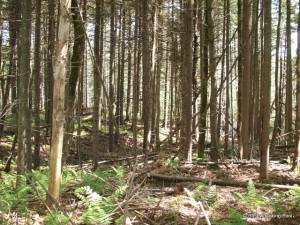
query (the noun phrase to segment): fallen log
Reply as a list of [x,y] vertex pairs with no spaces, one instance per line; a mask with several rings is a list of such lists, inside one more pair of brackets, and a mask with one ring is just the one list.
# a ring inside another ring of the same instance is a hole
[[189,164],[206,165],[222,165],[239,164],[243,164],[241,165],[248,164],[256,164],[261,162],[259,161],[230,161],[216,162],[208,161],[205,161],[201,162],[182,162],[182,164]]
[[[248,187],[248,182],[239,181],[231,180],[217,180],[219,179],[214,180],[204,179],[206,178],[192,177],[178,176],[170,175],[166,175],[154,173],[150,173],[147,177],[152,178],[164,180],[182,182],[201,182],[207,184],[209,183],[221,186],[243,187]],[[288,185],[268,184],[258,183],[254,183],[255,188],[268,189],[274,189],[272,188],[283,190],[289,190],[296,187]]]

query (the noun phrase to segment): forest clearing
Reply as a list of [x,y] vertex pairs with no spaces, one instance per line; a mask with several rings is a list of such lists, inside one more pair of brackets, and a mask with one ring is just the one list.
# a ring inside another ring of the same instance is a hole
[[0,0],[0,224],[57,225],[72,224],[105,225],[114,224],[193,225],[299,224],[300,214],[300,1],[294,0],[42,0]]

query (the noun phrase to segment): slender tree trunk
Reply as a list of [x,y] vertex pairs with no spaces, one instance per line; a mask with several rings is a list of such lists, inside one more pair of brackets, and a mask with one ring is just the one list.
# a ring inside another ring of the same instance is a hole
[[249,109],[250,103],[250,74],[251,70],[250,65],[251,60],[250,32],[251,7],[250,0],[243,0],[243,29],[242,27],[243,48],[242,54],[243,60],[243,68],[241,98],[242,98],[241,106],[241,110],[240,141],[241,141],[240,148],[240,158],[245,159],[250,159],[249,142],[249,127],[250,107]]
[[182,115],[181,120],[181,131],[180,142],[181,146],[180,146],[184,159],[191,161],[192,159],[192,147],[191,143],[192,135],[192,96],[193,62],[193,50],[192,46],[193,38],[193,22],[192,18],[193,14],[192,9],[192,0],[188,0],[183,3],[183,8],[182,15],[183,19],[182,42],[183,46],[182,51],[183,60],[182,65],[182,80],[185,81],[181,83],[181,97],[182,101],[181,108]]
[[55,44],[55,38],[56,34],[55,29],[55,0],[51,1],[49,1],[48,8],[48,32],[47,30],[48,35],[47,40],[48,38],[47,57],[47,67],[45,81],[45,120],[47,127],[47,133],[51,135],[51,129],[53,102],[52,95],[53,97],[53,75],[54,71],[53,66],[53,59]]
[[[297,32],[298,36],[297,56],[297,63],[296,67],[297,77],[297,84],[296,105],[296,125],[295,142],[295,146],[293,163],[292,170],[296,169],[296,170],[299,174],[300,170],[300,7],[298,13],[298,28]],[[300,5],[300,0],[299,2],[299,7]]]
[[[174,80],[175,74],[175,66],[176,68],[175,61],[175,36],[174,32],[171,32],[171,50],[170,57],[171,65],[171,69],[170,74],[171,72],[170,79],[170,107],[169,126],[170,128],[168,142],[169,142],[169,146],[171,146],[173,142],[173,124],[174,116],[173,118],[174,112],[174,86],[175,78]],[[171,18],[172,16],[171,25],[171,29],[174,30],[174,0],[171,0],[172,7],[171,12]]]
[[46,201],[48,206],[55,206],[51,198],[58,200],[59,196],[59,189],[61,177],[62,155],[63,142],[64,130],[64,120],[65,115],[64,108],[65,84],[66,68],[67,60],[66,56],[68,51],[69,36],[70,22],[69,14],[71,7],[71,0],[62,0],[60,4],[60,13],[58,31],[58,41],[56,49],[54,77],[53,96],[52,136],[51,143],[49,166],[49,172],[50,170],[49,178],[48,193]]
[[115,36],[116,36],[115,32],[115,1],[113,0],[111,2],[111,10],[110,31],[110,53],[109,74],[109,105],[109,151],[112,152],[114,148],[114,106],[113,108],[114,100],[114,87],[115,67],[115,43],[116,45]]
[[206,8],[208,32],[208,38],[209,60],[209,76],[211,80],[211,98],[210,103],[211,101],[210,112],[210,121],[211,143],[211,150],[210,152],[211,160],[215,161],[218,160],[219,156],[217,132],[217,120],[218,116],[217,107],[217,86],[216,77],[215,70],[216,72],[215,53],[214,32],[214,24],[213,20],[212,9],[213,1],[211,0],[206,0]]
[[18,110],[18,150],[17,171],[19,175],[24,174],[25,170],[25,150],[26,152],[26,165],[28,170],[31,171],[32,167],[31,137],[31,114],[29,106],[29,93],[30,89],[29,84],[31,72],[30,69],[30,58],[31,36],[31,0],[27,0],[23,2],[22,11],[22,24],[20,40],[21,40],[20,47],[21,45],[20,62],[20,76],[18,82],[18,97],[19,101]]
[[[230,48],[228,47],[226,48],[225,57],[225,62],[226,86],[226,90],[225,88],[226,94],[225,119],[224,134],[225,132],[224,148],[224,152],[228,154],[229,152],[229,154],[232,153],[228,151],[229,145],[229,127],[230,115],[229,117],[230,103],[229,82],[230,80],[229,75],[230,55]],[[229,46],[230,38],[229,40],[230,32],[230,19],[231,21],[230,12],[230,0],[226,0],[225,8],[226,20],[225,27],[226,25],[225,33],[226,31],[225,38],[226,46]]]
[[286,102],[285,109],[285,132],[287,135],[287,142],[288,144],[292,142],[293,138],[292,131],[293,109],[292,104],[292,91],[293,93],[292,86],[292,67],[291,46],[291,0],[286,0],[286,40],[287,48],[286,69],[286,99],[285,104]]
[[34,142],[34,152],[33,159],[34,169],[37,169],[40,165],[40,100],[41,96],[40,89],[40,80],[41,58],[40,50],[41,40],[41,0],[37,0],[36,3],[36,15],[35,32],[34,61],[34,73],[33,71],[34,79]]
[[[238,69],[237,73],[238,77],[238,82],[237,101],[237,139],[239,147],[239,150],[241,147],[241,134],[240,136],[241,130],[241,126],[242,118],[241,120],[242,108],[242,83],[243,65],[243,61],[242,54],[239,54],[238,57],[238,66],[237,64]],[[238,0],[237,2],[238,14],[238,39],[238,47],[237,51],[239,52],[243,45],[242,42],[242,0]]]
[[145,0],[142,5],[143,11],[143,18],[142,25],[143,23],[142,37],[143,65],[143,118],[144,128],[143,147],[145,156],[144,163],[146,166],[148,162],[148,157],[150,149],[151,133],[151,121],[152,109],[148,102],[151,102],[152,90],[151,84],[152,80],[152,76],[154,72],[153,65],[151,69],[151,64],[150,57],[151,55],[150,51],[149,28],[149,0]]
[[263,61],[264,68],[263,75],[263,79],[261,79],[262,97],[262,106],[261,110],[262,116],[262,135],[260,145],[261,152],[260,175],[260,180],[268,179],[269,155],[269,127],[270,113],[271,77],[271,61],[272,41],[271,37],[272,33],[271,29],[272,27],[271,6],[272,0],[265,0],[263,9],[264,11],[264,38]]
[[[100,115],[100,94],[101,90],[100,85],[100,79],[102,76],[102,62],[103,48],[100,47],[100,31],[103,34],[102,24],[103,22],[101,18],[102,16],[102,12],[103,0],[96,0],[96,10],[95,21],[96,21],[95,25],[94,48],[95,61],[94,70],[94,96],[93,119],[93,170],[96,170],[98,166],[98,154],[99,140],[98,142],[99,129],[100,123],[99,125],[99,120],[101,120]],[[99,64],[99,72],[97,67]]]
[[[159,151],[160,145],[160,124],[161,108],[161,104],[160,106],[161,100],[160,96],[161,76],[162,71],[163,55],[163,44],[162,39],[161,41],[162,36],[158,39],[158,54],[157,59],[156,78],[156,85],[155,83],[156,91],[155,89],[156,95],[155,93],[156,98],[155,103],[156,101],[155,121],[155,135],[156,147]],[[155,4],[159,4],[155,7],[158,7],[158,21],[160,25],[158,28],[158,34],[162,34],[163,31],[162,31],[161,27],[163,27],[163,21],[161,15],[161,0],[157,0],[159,1]]]
[[71,68],[68,85],[69,85],[68,90],[67,106],[66,119],[66,131],[67,135],[64,141],[64,156],[63,163],[65,163],[68,157],[70,151],[73,138],[74,127],[74,123],[75,103],[77,89],[78,81],[82,73],[83,68],[85,45],[85,31],[84,22],[81,17],[80,12],[80,5],[78,0],[72,0],[72,15],[74,30],[74,40],[73,51],[71,59]]
[[131,105],[132,79],[132,51],[131,32],[131,25],[132,27],[131,20],[131,12],[129,9],[128,14],[128,26],[127,24],[128,32],[128,53],[128,65],[127,84],[127,91],[126,108],[126,112],[125,121],[129,121],[130,119],[130,111]]
[[139,0],[135,0],[135,16],[134,37],[134,64],[133,85],[133,99],[132,108],[133,116],[132,120],[133,140],[133,146],[135,157],[137,156],[137,123],[138,109],[138,105],[139,97],[138,93],[139,84],[138,86],[139,74],[139,57],[138,40],[139,28],[140,18],[139,20],[140,15],[139,6]]
[[[170,52],[166,51],[165,65],[166,65],[164,81],[164,93],[163,110],[163,123],[162,125],[166,130],[168,126],[169,104],[169,83],[168,79],[169,75],[169,59],[170,61],[169,53]],[[167,50],[169,45],[169,44],[167,41]]]
[[[203,26],[203,19],[202,10],[198,10],[200,11],[199,19],[200,19],[199,23],[200,39],[200,60],[201,75],[200,79],[201,85],[201,94],[200,105],[199,130],[198,151],[198,158],[204,158],[205,139],[206,135],[207,120],[206,111],[208,100],[208,81],[209,77],[208,62],[209,62],[208,57],[208,47],[207,43],[208,41],[208,37],[207,26]],[[201,0],[199,4],[199,8],[203,8],[203,0]]]

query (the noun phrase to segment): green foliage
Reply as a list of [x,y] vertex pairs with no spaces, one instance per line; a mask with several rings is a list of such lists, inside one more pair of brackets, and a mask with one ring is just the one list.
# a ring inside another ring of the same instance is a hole
[[169,168],[175,170],[179,167],[180,161],[181,160],[177,158],[173,160],[174,159],[169,158],[165,160],[163,164],[166,168]]
[[295,208],[300,209],[300,187],[296,186],[295,185],[292,189],[287,192],[287,193],[289,196],[292,202],[292,206]]
[[230,219],[226,221],[222,222],[212,222],[213,225],[247,225],[247,223],[246,222],[242,220],[242,214],[237,211],[236,209],[230,208],[229,207],[229,211]]
[[198,208],[199,204],[199,202],[202,202],[204,204],[206,204],[209,209],[213,209],[217,208],[220,204],[220,201],[218,201],[218,194],[216,185],[214,185],[207,187],[204,184],[200,183],[194,191],[195,192],[191,192],[187,190],[186,189],[187,194],[192,202],[190,203]]
[[82,181],[82,185],[86,186],[90,186],[93,190],[101,190],[103,193],[112,189],[114,185],[124,182],[123,178],[125,175],[125,168],[120,166],[121,167],[114,168],[113,166],[113,170],[107,168],[101,167],[99,168],[92,174],[84,172],[84,171],[80,172]]
[[197,187],[194,191],[194,199],[199,202],[200,201],[201,201],[207,205],[210,209],[214,209],[218,207],[220,205],[220,201],[217,200],[218,194],[216,185],[213,185],[208,187],[202,183],[197,186]]
[[28,211],[27,200],[27,195],[30,193],[32,189],[28,186],[26,184],[26,179],[24,176],[20,176],[18,185],[17,187],[16,178],[17,177],[16,173],[9,173],[1,172],[0,175],[1,179],[0,186],[0,194],[1,198],[0,205],[0,211],[5,212],[7,212],[12,209],[16,210],[20,215],[27,215]]
[[257,194],[255,187],[252,180],[249,180],[247,188],[247,194],[243,194],[235,192],[235,194],[239,199],[242,204],[247,205],[245,206],[252,208],[250,207],[264,206],[265,204],[262,197]]
[[70,219],[70,218],[67,217],[60,212],[58,211],[52,211],[52,212],[47,214],[45,220],[45,225],[64,225],[68,223]]
[[88,224],[102,224],[104,225],[109,224],[113,221],[111,216],[114,211],[118,208],[118,199],[126,193],[127,185],[124,186],[120,186],[112,195],[107,197],[101,196],[97,193],[93,191],[92,187],[86,186],[82,187],[75,190],[75,194],[80,200],[84,202],[84,211],[81,218],[82,222]]
[[292,166],[292,162],[293,164],[291,157],[289,156],[285,159],[283,159],[284,162],[290,166]]

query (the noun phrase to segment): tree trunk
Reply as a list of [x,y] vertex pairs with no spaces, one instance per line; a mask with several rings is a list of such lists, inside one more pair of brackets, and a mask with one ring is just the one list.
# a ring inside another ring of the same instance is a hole
[[[96,0],[95,30],[94,43],[94,53],[95,57],[94,74],[94,96],[93,119],[93,170],[96,170],[98,165],[98,154],[99,140],[98,142],[99,128],[100,124],[99,121],[101,120],[100,113],[100,92],[101,94],[100,78],[102,77],[103,57],[103,47],[99,46],[103,44],[101,43],[100,45],[100,36],[103,35],[103,18],[102,20],[103,14],[102,16],[103,10],[102,12],[103,6],[103,0]],[[99,66],[99,72],[98,69],[98,64]]]
[[110,30],[110,52],[109,73],[109,107],[108,105],[109,111],[109,151],[112,152],[114,148],[114,105],[113,107],[114,101],[114,86],[115,66],[115,43],[116,45],[115,36],[116,36],[115,32],[115,1],[113,0],[111,2],[111,9]]
[[18,175],[25,174],[25,150],[26,152],[26,165],[28,170],[31,171],[32,167],[31,137],[31,117],[29,105],[29,93],[30,89],[29,84],[31,72],[30,69],[30,58],[31,36],[31,0],[27,0],[23,2],[22,11],[22,23],[20,41],[21,50],[20,57],[20,76],[18,82],[18,97],[19,101],[18,108],[18,154],[17,169]]
[[261,154],[260,175],[260,180],[268,179],[269,155],[269,127],[270,113],[271,77],[271,61],[272,41],[271,37],[272,33],[271,29],[272,27],[271,6],[272,0],[265,0],[263,9],[264,11],[264,39],[263,60],[263,64],[264,68],[263,75],[261,80],[262,100],[262,106],[261,110],[262,116],[262,133],[260,145]]
[[139,97],[138,93],[139,84],[138,86],[139,74],[139,58],[138,39],[140,19],[139,20],[140,15],[139,6],[139,0],[135,0],[135,16],[134,37],[134,64],[133,85],[133,99],[132,108],[133,116],[132,120],[133,140],[133,147],[135,158],[137,155],[137,150],[138,145],[137,140],[137,125],[138,105]]
[[219,157],[218,143],[217,132],[217,120],[218,116],[217,107],[217,93],[216,72],[215,53],[214,32],[214,24],[213,20],[212,9],[213,1],[211,0],[206,0],[206,12],[208,31],[207,29],[208,34],[208,38],[209,60],[209,76],[211,80],[211,96],[210,104],[211,102],[210,111],[210,121],[211,143],[211,148],[210,152],[211,160],[213,161],[217,161]]
[[[200,105],[199,130],[198,151],[198,158],[204,158],[205,140],[206,135],[207,119],[207,113],[208,95],[208,81],[209,77],[208,62],[209,64],[208,55],[208,45],[207,47],[208,37],[207,26],[203,26],[203,19],[202,10],[199,10],[200,15],[199,16],[200,22],[199,20],[200,42],[200,57],[201,63],[200,61],[201,75],[200,79],[201,85],[201,94]],[[203,0],[201,0],[199,4],[199,8],[201,9],[203,6]]]
[[[225,117],[225,121],[231,121],[230,120],[229,114],[230,106],[230,101],[229,84],[230,79],[229,75],[230,55],[230,50],[228,47],[226,48],[225,57],[225,65],[226,83],[226,87],[225,92],[226,90]],[[225,38],[226,46],[228,46],[229,46],[230,40],[229,38],[230,34],[230,23],[231,19],[230,14],[230,0],[226,0],[225,8],[226,20],[225,26],[226,26],[225,32],[226,32]],[[229,155],[231,154],[231,150],[229,153],[229,123],[225,122],[224,131],[225,135],[224,146],[224,152]]]
[[72,0],[72,8],[71,6],[74,31],[74,40],[73,51],[71,59],[71,68],[68,85],[69,85],[68,90],[67,106],[66,119],[66,131],[67,135],[64,141],[64,152],[63,163],[65,163],[68,157],[71,148],[73,137],[74,128],[74,124],[75,102],[78,82],[79,78],[82,74],[84,57],[85,45],[85,31],[84,22],[81,17],[80,13],[81,9],[78,0]]
[[293,139],[292,128],[293,112],[292,99],[292,94],[293,90],[292,85],[292,78],[293,80],[292,73],[292,66],[291,45],[291,0],[286,0],[286,43],[287,47],[286,70],[286,90],[285,121],[285,132],[287,135],[287,143],[289,144],[291,143]]
[[47,66],[45,78],[45,120],[47,127],[46,132],[47,130],[47,134],[51,135],[51,129],[53,102],[52,95],[53,97],[53,75],[54,71],[53,66],[53,59],[55,44],[55,38],[56,34],[55,29],[55,0],[51,1],[49,1],[48,8],[48,14],[49,18],[48,23],[48,29],[47,31],[48,35],[47,40],[48,38],[47,47]]
[[[296,110],[296,123],[295,144],[296,146],[294,152],[294,156],[292,169],[296,169],[296,170],[299,174],[300,170],[300,10],[299,8],[298,21],[298,33],[297,59],[297,71],[296,69],[297,75],[297,84],[296,105],[297,105]],[[300,2],[299,0],[299,4],[300,6]]]
[[249,114],[250,94],[250,69],[251,71],[250,64],[251,49],[250,46],[250,35],[251,5],[251,1],[247,0],[243,0],[243,26],[242,30],[243,30],[242,36],[243,42],[243,49],[242,53],[243,61],[242,89],[241,115],[240,140],[241,141],[240,148],[240,159],[250,159],[249,142],[249,118],[250,112]]
[[62,0],[60,4],[60,13],[58,31],[58,41],[56,49],[54,77],[53,96],[52,136],[51,143],[49,166],[49,181],[48,190],[49,194],[46,200],[48,206],[53,206],[53,204],[51,196],[58,200],[59,197],[59,189],[61,177],[62,155],[63,142],[64,130],[64,120],[65,115],[64,108],[65,84],[66,68],[67,60],[66,55],[67,57],[69,38],[70,20],[69,15],[71,7],[71,0]]
[[149,104],[151,101],[152,93],[151,81],[152,83],[152,76],[154,71],[151,67],[151,63],[150,58],[151,60],[149,33],[149,0],[145,0],[142,5],[143,13],[143,18],[142,25],[143,23],[142,36],[142,44],[143,44],[142,48],[143,54],[142,53],[143,61],[143,116],[144,132],[143,143],[143,147],[145,155],[144,164],[147,165],[148,161],[148,156],[150,151],[151,131],[151,119],[152,111],[151,113],[152,108]]
[[182,15],[183,19],[182,42],[183,46],[182,51],[183,60],[182,65],[182,78],[183,82],[181,84],[181,98],[182,102],[181,107],[181,111],[182,115],[181,120],[181,128],[180,145],[181,143],[180,149],[182,153],[185,160],[190,161],[192,160],[192,147],[191,143],[192,135],[192,96],[193,62],[193,50],[192,46],[193,38],[193,22],[192,18],[193,14],[192,9],[192,0],[188,0],[183,3],[183,8]]
[[40,89],[40,82],[41,56],[40,52],[41,42],[41,0],[37,0],[36,3],[36,16],[35,31],[34,62],[34,73],[33,71],[34,79],[34,142],[34,148],[33,161],[34,167],[32,168],[37,169],[40,165],[40,100],[41,96]]
[[127,85],[127,89],[126,108],[126,112],[125,121],[127,121],[127,123],[130,119],[130,113],[131,103],[132,83],[132,51],[131,32],[131,25],[132,27],[131,20],[131,12],[129,9],[128,16],[128,26],[127,24],[128,30],[128,51],[128,66]]

